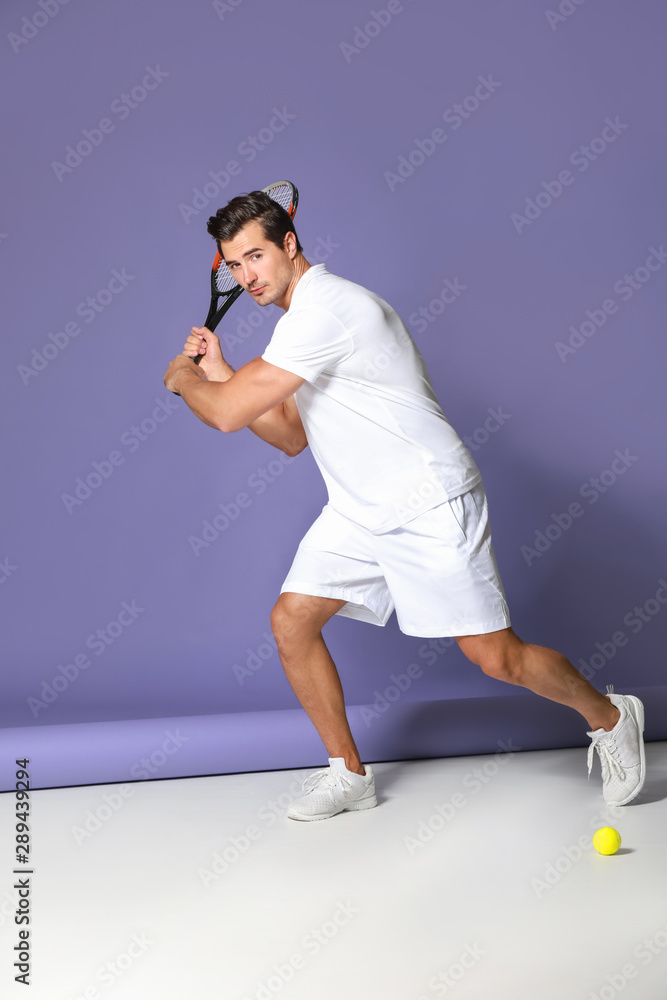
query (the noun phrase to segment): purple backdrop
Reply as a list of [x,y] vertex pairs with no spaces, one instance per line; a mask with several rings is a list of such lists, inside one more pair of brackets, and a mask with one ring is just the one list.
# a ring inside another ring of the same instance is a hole
[[[13,757],[33,754],[36,786],[128,779],[128,764],[161,744],[174,720],[188,719],[189,756],[167,755],[156,776],[326,763],[326,753],[295,699],[272,643],[269,615],[299,540],[327,499],[311,453],[288,459],[246,430],[225,437],[200,423],[161,383],[167,364],[206,314],[212,243],[205,222],[229,197],[286,176],[301,190],[297,229],[309,260],[380,293],[400,311],[425,358],[445,413],[471,449],[488,489],[494,544],[516,632],[524,639],[560,649],[599,686],[646,694],[649,738],[667,738],[663,655],[667,618],[664,449],[665,160],[663,60],[665,9],[657,0],[563,3],[416,0],[317,4],[297,0],[41,2],[2,4],[5,204],[0,224],[7,311],[2,383],[4,500],[0,558],[4,666],[2,675],[3,787],[13,778]],[[453,644],[403,636],[393,616],[385,630],[335,616],[325,629],[365,760],[482,752],[495,745],[500,696],[524,746],[586,745],[585,724],[576,713],[484,676]],[[218,330],[227,359],[236,368],[262,352],[280,312],[242,297]],[[466,729],[451,726],[448,700],[459,706]]]

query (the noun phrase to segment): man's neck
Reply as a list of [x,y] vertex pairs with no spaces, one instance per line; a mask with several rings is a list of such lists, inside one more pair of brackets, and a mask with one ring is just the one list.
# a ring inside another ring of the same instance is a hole
[[300,252],[294,259],[294,273],[280,301],[274,303],[286,311],[289,309],[294,291],[298,283],[301,278],[311,266],[311,265]]

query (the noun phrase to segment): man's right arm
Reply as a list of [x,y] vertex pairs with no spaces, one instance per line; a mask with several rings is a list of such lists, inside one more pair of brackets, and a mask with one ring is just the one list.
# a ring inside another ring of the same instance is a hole
[[[263,414],[247,426],[259,437],[291,457],[295,456],[305,449],[308,443],[293,395]],[[203,348],[205,352],[201,367],[205,378],[209,381],[226,382],[236,372],[223,358],[218,336],[203,328],[193,328],[183,351],[191,357]]]
[[[308,444],[307,439],[293,395],[246,426],[259,437],[291,457],[298,455]],[[206,377],[208,381],[226,381],[236,372],[222,357]]]

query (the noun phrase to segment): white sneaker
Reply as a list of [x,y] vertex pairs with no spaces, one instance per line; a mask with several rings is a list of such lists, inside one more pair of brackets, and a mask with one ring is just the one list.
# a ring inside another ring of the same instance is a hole
[[620,711],[620,718],[611,732],[600,729],[586,733],[593,740],[588,750],[588,777],[591,772],[593,751],[597,750],[600,759],[603,783],[603,795],[607,804],[617,806],[625,805],[637,796],[644,785],[646,773],[645,754],[643,738],[644,722],[644,705],[638,697],[629,695],[617,695],[613,693],[613,685],[607,685],[607,697]]
[[345,810],[359,810],[374,807],[377,803],[372,769],[370,765],[365,765],[365,776],[347,770],[344,757],[329,758],[330,767],[319,770],[306,778],[302,784],[305,794],[294,801],[287,810],[287,816],[293,820],[312,821],[329,818]]

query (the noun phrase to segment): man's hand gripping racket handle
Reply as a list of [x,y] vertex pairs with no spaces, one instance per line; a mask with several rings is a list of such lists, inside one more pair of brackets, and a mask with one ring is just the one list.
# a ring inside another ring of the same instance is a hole
[[[220,347],[219,340],[208,327],[193,327],[184,347],[181,357],[186,357],[198,365],[205,356],[211,360],[208,366],[210,376],[212,369],[217,367],[218,363],[222,368],[225,364]],[[203,353],[197,353],[193,356],[190,352],[195,351],[200,351],[202,342],[206,345]],[[174,389],[170,389],[174,394],[180,396],[181,394]]]

